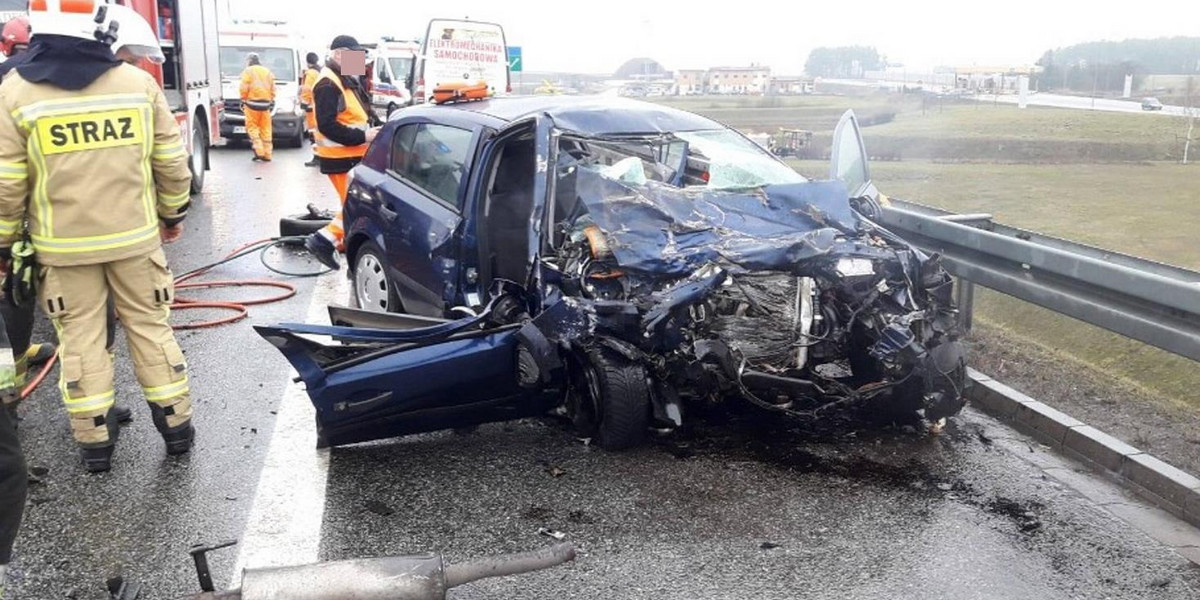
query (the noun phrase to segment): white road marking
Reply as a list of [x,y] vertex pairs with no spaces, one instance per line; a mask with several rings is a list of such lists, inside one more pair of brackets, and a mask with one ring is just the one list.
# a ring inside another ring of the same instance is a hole
[[[328,451],[316,449],[315,411],[301,384],[293,384],[289,383],[278,408],[276,422],[245,529],[239,543],[239,552],[231,580],[231,587],[239,587],[243,568],[284,566],[310,563],[318,561],[329,460]],[[327,274],[317,280],[305,322],[328,323],[327,306],[347,298],[348,282],[343,272]]]

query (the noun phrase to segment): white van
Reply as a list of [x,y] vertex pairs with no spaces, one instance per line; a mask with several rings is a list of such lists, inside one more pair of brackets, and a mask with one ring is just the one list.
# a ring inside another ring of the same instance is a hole
[[429,102],[432,98],[434,89],[441,85],[457,82],[474,82],[482,80],[487,83],[493,96],[511,92],[506,41],[503,29],[499,24],[451,19],[435,19],[430,22],[415,65],[410,90],[415,103]]
[[245,121],[240,102],[240,77],[246,66],[246,58],[251,53],[258,53],[261,64],[273,72],[276,83],[276,100],[272,116],[273,138],[293,147],[300,147],[303,141],[305,113],[299,99],[300,82],[305,65],[300,43],[279,24],[239,22],[225,27],[219,32],[220,60],[225,113],[220,125],[222,138],[231,139],[246,139]]
[[374,64],[371,93],[372,104],[375,109],[383,112],[384,116],[388,117],[397,109],[412,104],[412,95],[410,91],[410,81],[414,62],[420,50],[420,44],[414,41],[398,41],[386,39],[376,45],[372,57]]

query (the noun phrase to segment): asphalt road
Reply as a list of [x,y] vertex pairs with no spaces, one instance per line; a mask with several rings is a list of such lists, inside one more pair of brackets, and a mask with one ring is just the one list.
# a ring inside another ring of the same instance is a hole
[[[89,477],[81,468],[54,388],[46,386],[23,408],[22,441],[41,482],[34,485],[15,561],[11,599],[104,599],[103,580],[118,573],[147,585],[143,599],[174,598],[197,589],[187,547],[241,537],[243,548],[211,556],[217,586],[228,586],[238,561],[250,566],[407,553],[444,552],[449,560],[549,545],[539,528],[558,530],[581,549],[576,563],[535,575],[475,583],[451,593],[456,598],[1194,598],[1200,596],[1200,571],[1180,554],[1129,524],[1128,515],[1171,525],[1160,513],[986,417],[968,410],[938,437],[919,430],[861,425],[810,431],[747,414],[729,415],[632,453],[610,454],[587,445],[551,418],[485,426],[470,432],[442,432],[327,451],[313,450],[310,421],[285,361],[244,323],[180,336],[191,369],[199,435],[195,452],[179,461],[165,457],[121,347],[117,394],[137,415],[123,431],[113,473]],[[247,241],[273,235],[279,215],[300,211],[307,202],[333,205],[331,186],[315,170],[302,167],[308,151],[277,151],[274,164],[251,164],[248,151],[219,150],[204,195],[194,206],[185,239],[167,250],[177,273],[207,263]],[[300,294],[282,303],[252,308],[250,322],[296,321],[318,317],[324,301],[343,295],[344,277],[296,280]],[[255,257],[216,272],[221,277],[263,277]],[[303,268],[303,258],[285,257],[294,268]]]

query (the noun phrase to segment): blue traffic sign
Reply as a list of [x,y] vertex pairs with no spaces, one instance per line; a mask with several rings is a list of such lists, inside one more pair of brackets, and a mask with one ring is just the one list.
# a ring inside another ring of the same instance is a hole
[[507,53],[508,65],[510,72],[519,72],[523,71],[522,48],[518,46],[509,46],[507,49]]

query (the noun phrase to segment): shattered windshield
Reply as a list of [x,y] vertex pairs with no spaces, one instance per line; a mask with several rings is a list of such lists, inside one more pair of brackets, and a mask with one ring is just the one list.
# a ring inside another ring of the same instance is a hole
[[805,182],[805,178],[755,144],[734,131],[722,129],[672,133],[651,137],[630,137],[564,141],[565,155],[576,157],[583,166],[597,170],[603,175],[627,184],[640,185],[652,180],[682,188],[702,188],[710,190],[733,190]]

